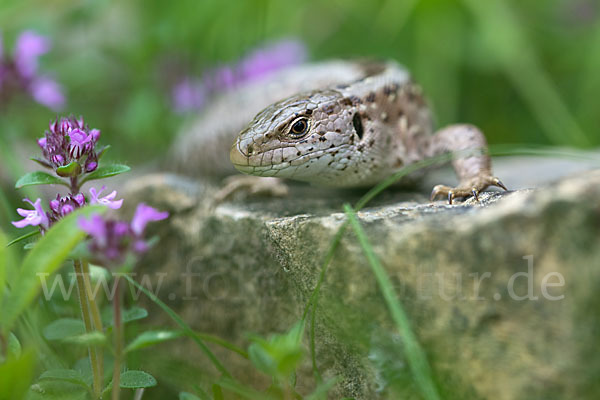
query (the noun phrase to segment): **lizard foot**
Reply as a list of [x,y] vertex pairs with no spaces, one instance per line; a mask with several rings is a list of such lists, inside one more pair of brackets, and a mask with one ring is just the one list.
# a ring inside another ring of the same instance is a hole
[[234,175],[225,179],[223,187],[215,194],[214,199],[218,203],[230,199],[239,195],[242,197],[254,196],[275,197],[284,197],[288,195],[289,191],[288,186],[279,179],[270,177],[265,177]]
[[489,186],[496,186],[508,191],[507,187],[497,178],[486,174],[485,175],[481,175],[462,183],[458,186],[453,188],[445,185],[436,185],[433,189],[431,195],[431,201],[435,200],[439,195],[447,196],[449,204],[452,204],[454,198],[474,196],[477,201],[478,199],[478,194]]

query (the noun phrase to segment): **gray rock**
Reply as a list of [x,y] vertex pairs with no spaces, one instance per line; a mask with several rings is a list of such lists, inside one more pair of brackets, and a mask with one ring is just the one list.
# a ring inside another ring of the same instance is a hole
[[[600,170],[585,171],[590,165],[577,164],[578,173],[538,188],[481,194],[479,204],[472,199],[453,205],[427,202],[428,186],[415,193],[388,190],[358,214],[370,241],[391,278],[419,341],[425,350],[443,399],[593,399],[600,393],[598,345],[600,341],[600,300],[596,297],[600,286]],[[265,335],[286,330],[299,320],[319,277],[325,254],[346,217],[341,211],[344,202],[355,203],[363,193],[294,186],[288,199],[253,198],[215,205],[210,200],[217,188],[166,173],[142,177],[128,185],[128,204],[144,201],[172,213],[168,221],[154,226],[162,241],[137,269],[138,273],[166,274],[158,295],[195,328],[247,347],[247,331]],[[353,233],[346,231],[325,276],[316,313],[316,362],[323,377],[341,377],[331,397],[378,398],[419,398],[403,354],[401,342],[371,270]],[[214,346],[216,353],[241,381],[263,388],[269,383],[238,355]],[[499,176],[511,187],[527,187],[526,181],[536,182],[526,168],[539,166],[538,160],[520,160],[512,170],[509,159],[496,164]],[[182,341],[171,345],[167,358],[178,358],[207,374],[218,375],[191,343]],[[298,391],[306,394],[315,386],[309,356],[298,373]],[[153,308],[151,324],[163,326],[172,325],[164,314]],[[569,169],[559,163],[552,163],[556,176]],[[187,271],[196,274],[192,277],[181,276]]]

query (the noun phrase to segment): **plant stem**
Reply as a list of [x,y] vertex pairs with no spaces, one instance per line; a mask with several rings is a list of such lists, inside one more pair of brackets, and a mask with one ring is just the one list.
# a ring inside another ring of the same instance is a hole
[[144,388],[140,388],[142,389],[137,389],[134,396],[134,400],[141,400],[144,393]]
[[[87,297],[89,302],[89,309],[91,313],[91,318],[96,331],[103,333],[103,326],[100,314],[98,305],[94,294],[92,291],[90,277],[90,271],[89,264],[86,260],[82,260],[82,266],[83,278],[87,293]],[[104,368],[103,364],[104,360],[99,347],[96,347],[98,355],[97,361],[98,367],[99,376],[103,381],[104,375]]]
[[[74,260],[74,268],[77,281],[77,288],[81,311],[86,333],[91,333],[93,329],[91,321],[85,281],[84,277],[85,275],[83,271],[81,260]],[[98,398],[100,397],[102,382],[102,378],[99,373],[96,349],[90,345],[88,349],[93,378],[93,385],[94,395]]]
[[123,347],[123,331],[121,313],[121,307],[120,284],[120,278],[117,274],[115,277],[115,294],[113,300],[113,310],[114,320],[113,324],[114,330],[114,362],[113,377],[112,400],[118,400],[120,393],[120,375]]
[[70,180],[70,186],[71,194],[74,195],[78,194],[79,192],[79,190],[78,177],[71,177]]

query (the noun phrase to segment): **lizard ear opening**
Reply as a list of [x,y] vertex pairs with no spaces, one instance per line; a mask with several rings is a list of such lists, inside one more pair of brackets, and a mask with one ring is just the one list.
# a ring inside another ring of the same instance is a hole
[[360,140],[361,139],[362,139],[364,133],[361,119],[358,113],[355,113],[352,120],[354,128]]

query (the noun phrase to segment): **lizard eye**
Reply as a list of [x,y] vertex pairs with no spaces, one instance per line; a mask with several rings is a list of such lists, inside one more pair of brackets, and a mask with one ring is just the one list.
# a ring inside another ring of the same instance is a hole
[[292,122],[291,127],[289,133],[290,136],[294,138],[299,138],[303,136],[308,132],[309,124],[308,120],[306,118],[302,117],[301,117]]

